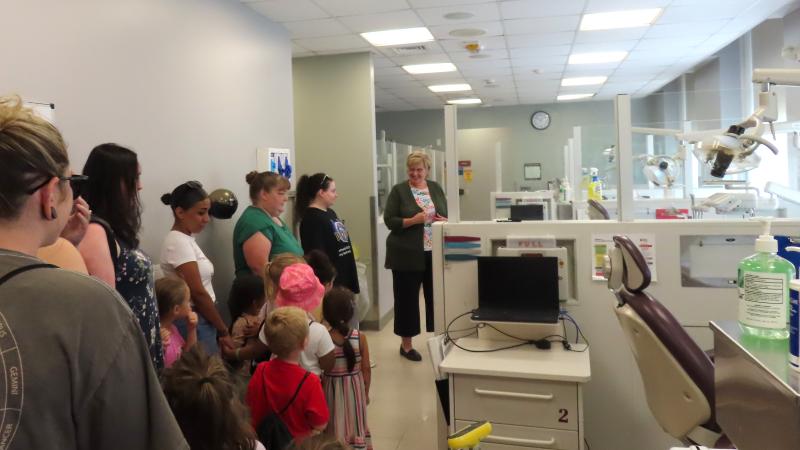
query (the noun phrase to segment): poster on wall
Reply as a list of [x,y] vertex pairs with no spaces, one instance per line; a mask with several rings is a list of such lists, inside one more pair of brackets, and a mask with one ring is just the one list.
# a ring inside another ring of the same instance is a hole
[[[592,260],[593,264],[592,273],[592,279],[596,281],[604,281],[604,259],[608,252],[615,245],[613,241],[613,234],[594,234],[592,237]],[[651,273],[651,282],[657,282],[657,276],[655,234],[630,234],[629,237],[640,250],[646,261]]]
[[269,171],[277,173],[293,181],[292,179],[294,168],[291,158],[291,150],[284,148],[270,148],[257,149],[257,168],[258,172]]
[[459,175],[463,177],[463,181],[470,184],[473,180],[473,171],[471,165],[471,160],[459,160],[458,163],[458,171]]

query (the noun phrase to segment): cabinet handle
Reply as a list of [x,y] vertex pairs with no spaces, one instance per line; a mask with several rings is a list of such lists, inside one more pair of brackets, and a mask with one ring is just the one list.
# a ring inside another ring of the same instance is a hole
[[551,447],[556,443],[556,439],[551,437],[549,440],[539,440],[515,438],[500,436],[488,435],[483,441],[487,443],[491,443],[522,446],[529,447]]
[[474,393],[478,395],[488,396],[495,397],[510,398],[530,400],[537,400],[548,401],[554,398],[554,394],[530,394],[511,392],[487,390],[479,389],[475,388]]

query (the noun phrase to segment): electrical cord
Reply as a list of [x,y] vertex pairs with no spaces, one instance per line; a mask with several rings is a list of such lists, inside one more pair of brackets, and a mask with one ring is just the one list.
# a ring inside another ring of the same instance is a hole
[[578,336],[586,343],[586,347],[582,350],[578,352],[582,352],[589,348],[590,343],[583,333],[581,329],[573,317],[569,313],[565,311],[561,311],[562,316],[566,317],[572,322],[575,327],[578,334],[576,337],[576,343],[578,343]]

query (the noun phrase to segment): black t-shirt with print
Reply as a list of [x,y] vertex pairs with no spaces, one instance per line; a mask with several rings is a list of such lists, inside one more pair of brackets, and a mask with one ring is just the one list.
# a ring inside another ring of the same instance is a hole
[[325,211],[310,206],[305,213],[300,225],[300,234],[302,247],[306,253],[315,249],[321,250],[327,254],[337,271],[337,275],[333,285],[346,287],[355,293],[360,293],[353,251],[349,235],[343,223],[332,209]]

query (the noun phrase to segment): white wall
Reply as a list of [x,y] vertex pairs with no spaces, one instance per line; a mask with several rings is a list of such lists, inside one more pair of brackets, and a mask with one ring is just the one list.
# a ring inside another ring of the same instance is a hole
[[[142,168],[144,214],[141,246],[156,259],[162,240],[172,223],[170,211],[158,201],[160,195],[187,180],[198,179],[210,190],[224,186],[234,191],[240,200],[239,213],[249,202],[244,174],[255,168],[257,146],[293,147],[291,49],[287,31],[234,0],[136,0],[67,2],[58,0],[32,1],[3,1],[4,24],[0,29],[0,61],[0,93],[18,93],[25,98],[56,103],[56,122],[68,142],[73,168],[80,171],[91,148],[99,143],[113,141],[137,151]],[[233,220],[213,222],[198,240],[216,266],[215,286],[219,297],[226,298],[233,275],[231,239],[235,216]]]

